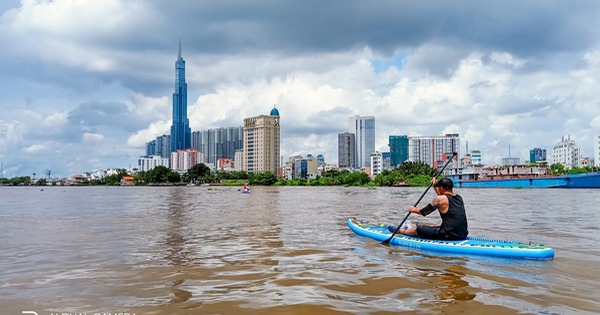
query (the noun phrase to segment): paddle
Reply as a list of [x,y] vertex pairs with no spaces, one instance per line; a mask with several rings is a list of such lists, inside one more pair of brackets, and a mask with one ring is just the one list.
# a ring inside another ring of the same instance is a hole
[[[393,237],[397,234],[401,227],[403,225],[410,215],[409,211],[402,221],[396,228],[395,230],[390,237],[386,240],[381,243],[385,244],[389,244],[389,243]],[[437,178],[444,170],[457,153],[455,152],[454,151],[452,155],[444,165],[440,171],[438,171],[434,177]],[[433,182],[431,182],[427,188],[420,197],[417,201],[414,206],[416,207],[426,194],[433,184]]]

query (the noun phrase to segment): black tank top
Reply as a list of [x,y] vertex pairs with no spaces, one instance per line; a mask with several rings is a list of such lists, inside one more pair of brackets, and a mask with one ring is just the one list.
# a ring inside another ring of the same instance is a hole
[[446,194],[449,201],[449,209],[445,214],[441,214],[442,222],[441,227],[445,232],[447,237],[450,239],[462,240],[467,238],[468,233],[468,229],[466,213],[464,206],[464,203],[460,195],[450,195]]

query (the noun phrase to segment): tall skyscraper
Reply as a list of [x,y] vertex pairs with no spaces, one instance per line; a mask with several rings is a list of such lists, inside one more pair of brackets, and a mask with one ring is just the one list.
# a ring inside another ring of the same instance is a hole
[[244,145],[244,153],[243,166],[245,171],[252,173],[270,171],[278,175],[280,164],[280,116],[278,111],[275,107],[271,110],[270,115],[261,115],[244,119],[243,141]]
[[349,118],[349,132],[354,133],[355,137],[356,151],[355,150],[356,163],[356,167],[360,168],[363,167],[370,167],[371,165],[370,159],[371,153],[375,152],[375,118],[372,116],[359,116],[358,115]]
[[175,64],[175,90],[173,97],[171,136],[171,152],[175,152],[179,150],[187,149],[191,147],[191,130],[189,126],[189,121],[187,115],[187,84],[185,80],[185,62],[181,55],[181,41],[179,41],[179,49],[178,58]]
[[390,167],[394,168],[408,160],[409,156],[409,140],[407,135],[398,136],[390,135],[389,138],[389,142],[388,146],[390,147]]
[[338,134],[338,164],[340,168],[356,168],[355,155],[356,150],[355,145],[355,134],[348,132]]

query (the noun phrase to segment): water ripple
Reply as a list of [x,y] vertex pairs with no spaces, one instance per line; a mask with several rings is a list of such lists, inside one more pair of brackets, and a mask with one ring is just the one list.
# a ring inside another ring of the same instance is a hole
[[[591,232],[600,222],[600,215],[588,206],[600,202],[600,194],[587,190],[503,190],[467,189],[459,191],[466,201],[472,235],[548,244],[557,250],[554,261],[526,261],[477,257],[451,257],[391,247],[355,235],[346,227],[346,219],[353,216],[397,224],[424,190],[417,188],[377,188],[254,187],[251,195],[241,195],[235,187],[127,187],[50,187],[46,189],[0,187],[0,236],[5,242],[0,243],[0,304],[6,314],[18,314],[26,309],[44,312],[127,312],[139,314],[295,314],[473,313],[506,314],[524,313],[591,314],[600,312],[600,301],[595,297],[600,276],[589,270],[600,270],[600,235]],[[436,223],[440,217],[432,215],[426,218],[411,216],[413,222]],[[433,197],[431,192],[422,203]]]

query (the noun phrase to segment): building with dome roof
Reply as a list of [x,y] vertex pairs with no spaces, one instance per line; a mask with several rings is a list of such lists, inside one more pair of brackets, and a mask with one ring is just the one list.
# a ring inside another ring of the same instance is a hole
[[280,163],[280,117],[278,109],[274,106],[269,115],[261,115],[244,119],[243,140],[243,169],[250,173],[269,171],[278,174]]

